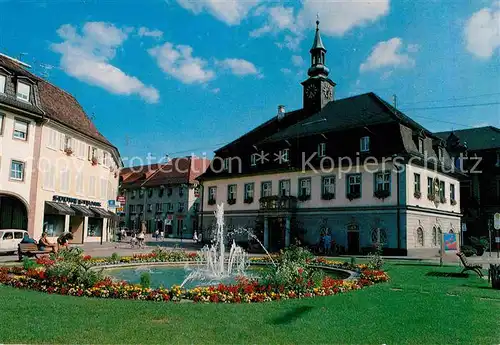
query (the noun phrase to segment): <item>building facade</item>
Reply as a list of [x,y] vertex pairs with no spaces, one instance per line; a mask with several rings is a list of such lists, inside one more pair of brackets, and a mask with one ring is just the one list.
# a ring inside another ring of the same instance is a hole
[[441,138],[446,141],[446,145],[455,162],[455,166],[466,171],[466,175],[462,176],[460,180],[461,202],[461,207],[463,215],[463,222],[466,226],[464,236],[466,243],[470,236],[489,236],[489,229],[493,229],[493,215],[500,211],[500,129],[492,126],[474,128],[454,131],[435,133]]
[[126,200],[126,205],[122,219],[122,225],[132,229],[139,229],[142,222],[146,223],[147,232],[151,233],[163,229],[166,236],[181,238],[192,238],[195,231],[199,231],[198,214],[200,207],[200,193],[199,184],[196,178],[206,170],[210,161],[202,158],[192,157],[175,158],[164,164],[157,164],[123,169],[121,173],[122,181],[120,187],[120,193]]
[[29,72],[29,66],[9,57],[0,54],[0,92],[0,116],[2,123],[2,164],[0,164],[0,176],[3,181],[0,188],[0,228],[26,229],[37,240],[45,230],[52,239],[68,231],[73,233],[75,243],[102,241],[110,239],[112,220],[117,216],[108,207],[108,200],[115,200],[118,186],[118,173],[121,166],[121,162],[118,151],[109,141],[100,134],[74,97],[57,87]]
[[311,246],[319,242],[321,232],[331,232],[334,242],[351,254],[372,250],[374,243],[382,243],[387,253],[404,254],[425,250],[438,253],[442,232],[458,232],[460,228],[460,189],[457,175],[443,141],[411,119],[372,93],[336,100],[334,94],[336,84],[328,77],[329,71],[325,64],[326,51],[317,28],[311,52],[311,66],[308,71],[309,78],[303,82],[303,109],[288,112],[280,105],[276,116],[229,144],[216,151],[210,168],[198,179],[203,183],[202,226],[208,236],[214,224],[213,214],[216,204],[225,203],[226,229],[248,228],[252,230],[268,249],[275,250],[288,246],[296,239]]

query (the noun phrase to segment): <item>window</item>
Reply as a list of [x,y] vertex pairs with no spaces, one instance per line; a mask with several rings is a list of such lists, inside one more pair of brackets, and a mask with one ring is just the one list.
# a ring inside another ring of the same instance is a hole
[[107,180],[105,178],[101,178],[100,183],[100,198],[102,199],[106,199],[107,195]]
[[179,197],[183,197],[184,193],[184,187],[180,186],[179,189]]
[[129,213],[134,213],[136,212],[136,208],[135,205],[129,205]]
[[427,180],[428,194],[429,196],[434,195],[433,181],[432,177],[428,177]]
[[420,174],[415,173],[414,176],[414,193],[421,193],[420,178]]
[[16,119],[15,118],[14,125],[14,129],[13,136],[14,138],[26,141],[28,136],[28,122],[22,120]]
[[208,200],[210,201],[214,201],[216,200],[217,188],[218,187],[209,187],[208,190]]
[[289,149],[283,149],[285,150],[280,150],[279,153],[280,163],[284,162],[288,162],[289,160]]
[[152,204],[147,204],[147,212],[152,212]]
[[324,157],[326,153],[326,143],[320,143],[318,146],[318,156],[320,157]]
[[144,211],[144,205],[137,205],[137,208],[139,213],[143,213]]
[[44,189],[53,191],[55,188],[55,183],[56,175],[55,166],[44,160],[43,165],[42,172],[43,170],[43,187]]
[[180,202],[178,204],[178,212],[182,212],[180,213],[184,212],[184,203]]
[[439,181],[439,195],[442,201],[443,200],[445,199],[445,182],[443,181]]
[[266,181],[268,182],[262,182],[261,187],[261,197],[268,197],[272,195],[272,182],[270,181]]
[[30,85],[20,82],[18,82],[17,85],[17,91],[16,95],[17,99],[24,101],[29,102],[30,98],[30,89],[31,89]]
[[247,200],[251,198],[253,199],[254,195],[254,183],[246,183],[244,186],[244,199]]
[[4,115],[0,113],[0,135],[4,134],[3,133],[4,117],[5,117]]
[[375,228],[377,229],[373,229],[371,233],[371,239],[373,244],[378,244],[382,245],[387,244],[387,234],[385,230],[386,229]]
[[141,186],[141,189],[139,191],[139,198],[143,199],[142,198],[144,197],[145,191]]
[[60,172],[60,191],[65,193],[69,192],[69,172],[66,168],[62,168]]
[[290,180],[280,180],[279,183],[279,195],[282,196],[289,196],[290,194]]
[[236,184],[230,184],[232,185],[228,185],[228,190],[227,197],[228,201],[231,200],[236,200],[236,196],[237,186]]
[[174,205],[172,204],[174,203],[167,203],[167,211],[169,212],[173,212]]
[[171,196],[173,192],[173,188],[171,187],[167,187],[167,196]]
[[19,181],[23,181],[24,179],[24,175],[25,163],[20,161],[13,160],[12,159],[11,164],[10,178],[13,180]]
[[109,167],[108,154],[108,153],[103,151],[103,164],[107,167]]
[[455,186],[454,184],[450,184],[450,201],[453,200],[455,200]]
[[311,195],[311,178],[302,178],[304,179],[299,179],[299,196],[306,197],[310,197]]
[[[498,167],[500,167],[500,152],[497,152],[496,155],[496,162],[495,166]],[[0,134],[1,132],[1,127],[0,129]]]
[[85,158],[85,150],[86,144],[82,141],[79,142],[78,151],[78,156],[81,158]]
[[84,191],[83,190],[83,176],[81,172],[80,172],[76,174],[75,179],[75,183],[76,189],[75,187],[76,193],[77,194],[82,195]]
[[97,160],[98,156],[98,153],[97,148],[90,146],[89,145],[88,152],[88,160]]
[[52,149],[57,149],[57,141],[58,133],[56,130],[52,129],[48,129],[48,140],[47,147],[51,148]]
[[375,191],[385,191],[389,192],[390,191],[391,177],[391,173],[390,171],[386,171],[384,172],[380,172],[375,174]]
[[224,170],[229,170],[229,165],[230,159],[228,158],[224,158]]
[[251,166],[256,166],[257,162],[257,160],[258,154],[254,153],[253,153],[250,158],[251,164]]
[[94,197],[96,196],[96,178],[93,176],[92,175],[89,179],[89,189],[88,194],[89,196]]
[[361,174],[354,174],[352,175],[348,175],[347,182],[347,193],[353,196],[357,196],[360,197],[361,195]]
[[72,150],[73,148],[73,141],[71,137],[67,135],[65,135],[64,138],[64,150]]
[[366,152],[370,151],[370,137],[366,136],[360,139],[360,151],[362,152]]
[[329,196],[334,197],[335,193],[335,176],[327,176],[322,178],[322,190],[323,196]]
[[418,141],[418,149],[419,153],[423,154],[424,152],[424,142],[423,138],[419,138]]
[[423,247],[424,245],[424,237],[423,230],[420,226],[416,231],[416,246],[419,247]]
[[0,93],[5,93],[6,77],[7,76],[1,75],[0,76]]
[[23,237],[23,232],[19,231],[15,231],[17,232],[14,232],[14,239],[22,239]]

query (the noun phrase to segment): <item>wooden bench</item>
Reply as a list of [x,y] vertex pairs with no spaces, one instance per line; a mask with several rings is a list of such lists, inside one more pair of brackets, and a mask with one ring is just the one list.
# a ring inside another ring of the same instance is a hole
[[24,256],[33,257],[38,257],[38,255],[43,255],[48,254],[52,252],[52,248],[48,248],[44,250],[43,251],[38,248],[37,244],[33,243],[20,243],[18,246],[18,251],[19,261],[22,261],[23,257]]
[[470,270],[475,272],[476,273],[482,278],[483,276],[482,270],[481,272],[482,266],[480,265],[472,265],[468,262],[466,256],[462,253],[460,252],[456,254],[460,259],[464,267],[461,273],[463,273]]

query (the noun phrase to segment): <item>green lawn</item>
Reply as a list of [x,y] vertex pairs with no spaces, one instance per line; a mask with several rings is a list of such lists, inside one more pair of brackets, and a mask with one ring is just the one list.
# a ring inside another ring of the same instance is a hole
[[4,287],[0,287],[0,343],[225,343],[266,343],[303,344],[307,343],[382,344],[491,344],[500,342],[500,291],[489,288],[487,282],[472,275],[465,277],[442,276],[442,273],[459,273],[459,267],[441,267],[410,262],[386,264],[386,269],[391,277],[391,282],[379,284],[362,290],[335,296],[247,305],[171,303],[90,299],[46,294]]

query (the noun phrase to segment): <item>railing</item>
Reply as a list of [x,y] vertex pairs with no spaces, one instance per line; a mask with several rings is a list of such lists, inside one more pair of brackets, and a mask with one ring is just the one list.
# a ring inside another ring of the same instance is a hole
[[260,206],[260,210],[278,210],[289,211],[295,209],[297,205],[297,198],[293,196],[269,196],[267,197],[263,197],[259,199]]

